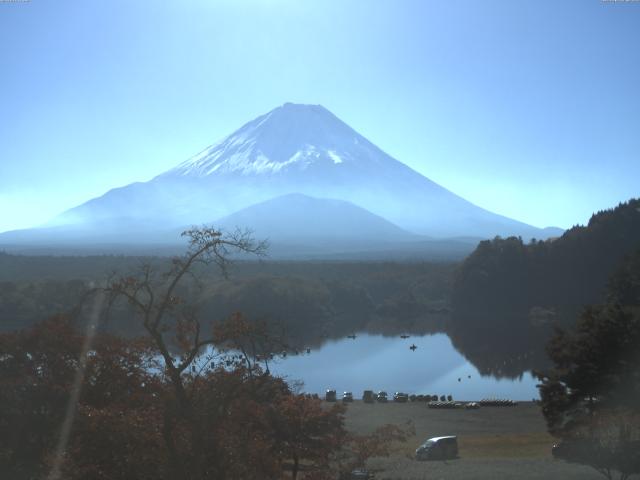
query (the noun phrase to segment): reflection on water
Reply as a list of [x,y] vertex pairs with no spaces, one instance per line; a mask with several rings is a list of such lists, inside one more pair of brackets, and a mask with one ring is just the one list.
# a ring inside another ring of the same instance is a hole
[[[330,388],[339,391],[353,391],[356,398],[360,398],[364,389],[380,390],[443,395],[450,395],[459,400],[477,400],[487,397],[498,397],[519,400],[530,400],[538,397],[537,380],[527,373],[520,380],[498,379],[491,377],[481,377],[477,369],[455,350],[448,336],[444,334],[411,337],[406,339],[359,333],[355,339],[348,338],[327,342],[319,349],[312,349],[310,354],[290,355],[270,365],[272,374],[283,376],[289,381],[303,380],[305,392],[321,393]],[[409,348],[413,343],[418,347],[413,351]]]

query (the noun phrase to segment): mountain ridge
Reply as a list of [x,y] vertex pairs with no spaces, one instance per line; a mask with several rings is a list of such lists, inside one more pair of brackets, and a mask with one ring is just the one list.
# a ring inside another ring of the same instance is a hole
[[488,211],[475,205],[441,186],[390,156],[322,106],[287,103],[249,122],[204,150],[146,182],[138,182],[112,189],[105,193],[65,212],[55,219],[54,224],[85,227],[99,230],[104,225],[123,225],[123,236],[134,225],[145,225],[152,229],[177,227],[182,225],[209,223],[256,204],[284,195],[295,193],[317,198],[331,198],[349,202],[412,233],[436,238],[463,237],[492,238],[497,235],[545,238],[558,235],[560,230],[541,229]]
[[340,240],[358,240],[362,243],[374,244],[383,241],[411,241],[423,238],[406,231],[386,220],[352,203],[337,199],[318,198],[298,193],[291,193],[252,205],[214,222],[217,228],[231,230],[237,227],[250,226],[256,237],[280,240]]

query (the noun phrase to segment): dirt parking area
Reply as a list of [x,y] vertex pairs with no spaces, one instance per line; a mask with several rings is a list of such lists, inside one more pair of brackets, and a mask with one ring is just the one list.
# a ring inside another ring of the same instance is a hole
[[[366,404],[356,400],[348,409],[346,416],[347,429],[356,433],[369,433],[378,427],[388,423],[401,425],[411,421],[417,434],[389,458],[376,458],[369,461],[368,468],[375,472],[376,479],[419,479],[440,480],[493,479],[597,480],[605,477],[589,467],[554,460],[550,454],[554,439],[546,432],[546,424],[538,406],[527,401],[514,407],[483,407],[477,410],[440,410],[427,408],[425,403],[410,403]],[[415,448],[428,438],[446,435],[458,435],[459,459],[445,461],[418,462],[414,458]]]

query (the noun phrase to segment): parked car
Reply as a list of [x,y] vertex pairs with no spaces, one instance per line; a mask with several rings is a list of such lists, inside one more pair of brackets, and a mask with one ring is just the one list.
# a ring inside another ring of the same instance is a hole
[[394,397],[394,402],[402,403],[406,403],[407,402],[409,397],[408,394],[400,392],[395,392]]
[[476,402],[470,402],[465,404],[465,408],[468,409],[478,409],[480,408],[480,404]]
[[350,472],[343,472],[339,477],[340,480],[374,480],[374,474],[365,469],[356,469]]
[[371,480],[375,477],[372,473],[365,469],[356,469],[351,472],[350,477],[351,480]]
[[363,402],[366,403],[374,403],[375,399],[376,399],[375,396],[374,392],[371,390],[365,390],[363,393]]
[[565,442],[558,442],[560,443],[553,444],[551,451],[552,455],[554,459],[566,459],[566,454],[567,446]]
[[443,436],[441,437],[435,437],[428,440],[421,445],[416,450],[416,460],[440,460],[456,458],[458,454],[457,436]]
[[330,402],[334,402],[337,400],[336,395],[336,391],[334,390],[327,390],[325,394],[325,401]]
[[344,403],[353,402],[353,396],[352,392],[344,392],[343,395],[342,400]]
[[378,402],[385,403],[388,401],[388,395],[386,391],[379,391],[377,394],[376,398]]
[[575,439],[573,440],[564,440],[553,445],[551,453],[554,459],[563,460],[570,462],[579,462],[586,458],[597,458],[599,446],[594,441],[590,441],[586,439]]

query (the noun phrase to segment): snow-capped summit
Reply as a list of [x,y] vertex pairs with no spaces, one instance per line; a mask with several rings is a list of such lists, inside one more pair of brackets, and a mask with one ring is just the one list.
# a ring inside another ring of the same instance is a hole
[[163,175],[206,176],[218,173],[231,173],[244,175],[259,174],[272,174],[290,171],[300,172],[343,164],[343,168],[352,163],[361,162],[377,162],[380,152],[376,147],[322,106],[286,103],[246,124],[235,132],[169,171]]

